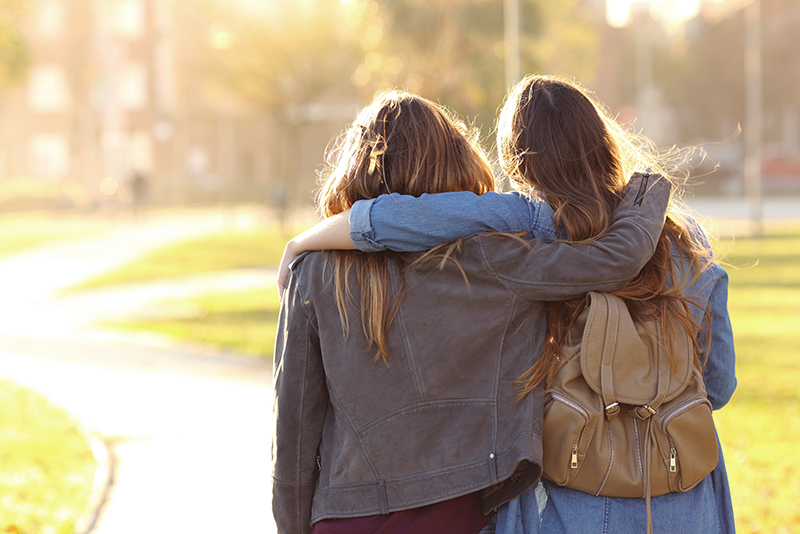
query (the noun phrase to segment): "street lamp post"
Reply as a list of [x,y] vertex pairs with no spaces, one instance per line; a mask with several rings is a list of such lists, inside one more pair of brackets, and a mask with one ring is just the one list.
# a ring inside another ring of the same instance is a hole
[[745,160],[744,164],[745,178],[745,196],[749,212],[751,234],[755,236],[761,236],[763,216],[762,210],[761,171],[762,155],[761,151],[762,137],[762,84],[761,61],[761,23],[760,0],[753,0],[745,9],[745,78],[746,110],[744,134],[745,150]]
[[520,43],[520,11],[519,0],[505,0],[504,5],[505,73],[507,83],[509,87],[515,85],[521,78]]

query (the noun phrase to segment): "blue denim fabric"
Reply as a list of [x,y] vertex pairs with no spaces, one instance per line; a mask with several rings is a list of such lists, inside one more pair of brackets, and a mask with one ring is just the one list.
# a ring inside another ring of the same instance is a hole
[[[496,534],[561,534],[646,532],[646,514],[644,499],[598,497],[558,486],[543,479],[537,486],[498,510]],[[734,532],[733,518],[724,465],[722,461],[715,471],[689,492],[683,493],[674,493],[652,498],[651,505],[654,534],[713,534]],[[717,507],[705,504],[717,500]],[[720,499],[728,503],[719,503]]]
[[356,248],[366,252],[373,252],[385,250],[408,251],[423,251],[440,244],[486,230],[509,231],[529,231],[539,229],[537,237],[555,237],[551,224],[553,209],[542,201],[517,192],[511,193],[487,193],[481,196],[470,192],[452,192],[432,195],[424,194],[419,197],[398,194],[382,195],[375,199],[357,201],[352,207],[350,217],[351,238]]
[[[516,193],[475,195],[471,193],[446,193],[416,197],[394,194],[355,203],[351,213],[351,237],[357,249],[368,251],[386,250],[418,251],[489,229],[500,231],[532,231],[531,238],[553,238],[557,234],[552,222],[552,209],[544,202]],[[500,534],[559,533],[609,532],[614,533],[641,532],[646,530],[645,501],[640,499],[600,497],[565,488],[545,481],[498,511],[496,533]],[[716,469],[697,486],[687,493],[674,493],[652,498],[652,513],[654,532],[707,533],[734,533],[733,511],[723,456],[720,449],[720,462]],[[733,336],[727,310],[727,273],[716,263],[701,273],[700,279],[687,290],[704,304],[710,318],[711,349],[704,373],[708,395],[714,409],[719,409],[728,402],[736,386]],[[705,313],[699,308],[693,311],[695,320],[702,325],[698,343],[703,350],[708,344]]]

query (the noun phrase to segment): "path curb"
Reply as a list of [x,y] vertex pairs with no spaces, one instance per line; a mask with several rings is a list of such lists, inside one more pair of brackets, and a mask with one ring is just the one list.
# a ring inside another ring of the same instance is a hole
[[94,432],[90,432],[85,435],[97,464],[94,475],[92,487],[85,510],[75,523],[73,529],[73,534],[90,534],[95,528],[103,508],[108,500],[110,491],[114,483],[114,476],[116,461],[109,444]]

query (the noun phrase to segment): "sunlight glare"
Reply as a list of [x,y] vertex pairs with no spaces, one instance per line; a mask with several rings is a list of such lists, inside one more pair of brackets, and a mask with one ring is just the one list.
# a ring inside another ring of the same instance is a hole
[[[663,22],[669,26],[679,26],[696,16],[700,11],[701,0],[607,0],[606,9],[606,20],[609,25],[616,28],[627,26],[631,22],[634,5],[648,5],[651,16],[655,19]],[[712,0],[716,3],[721,3],[728,0]]]

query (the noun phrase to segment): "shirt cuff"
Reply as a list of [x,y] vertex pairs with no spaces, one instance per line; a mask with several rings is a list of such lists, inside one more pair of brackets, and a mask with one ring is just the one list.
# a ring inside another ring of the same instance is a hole
[[363,252],[377,252],[386,250],[386,248],[374,240],[375,234],[371,225],[370,214],[373,205],[376,199],[369,199],[367,200],[359,200],[352,205],[349,218],[350,230],[350,237],[356,249]]

